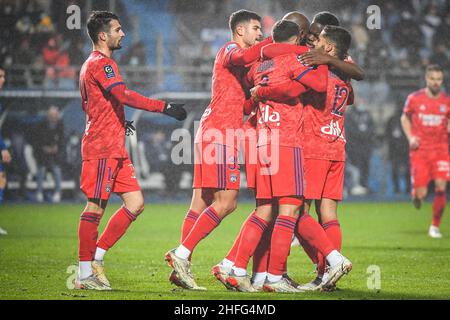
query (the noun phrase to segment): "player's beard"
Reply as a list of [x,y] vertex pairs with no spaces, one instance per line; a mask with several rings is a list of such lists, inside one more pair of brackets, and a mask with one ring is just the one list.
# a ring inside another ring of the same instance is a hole
[[433,87],[429,87],[430,92],[435,96],[436,96],[440,93],[441,89],[440,85],[439,87],[437,86],[431,86]]
[[120,42],[122,41],[120,40],[119,40],[115,43],[111,43],[113,44],[108,45],[109,49],[112,50],[112,51],[121,49],[122,47]]

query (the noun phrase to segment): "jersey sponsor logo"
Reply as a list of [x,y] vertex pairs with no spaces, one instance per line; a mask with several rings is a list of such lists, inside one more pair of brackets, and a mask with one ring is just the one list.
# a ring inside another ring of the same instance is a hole
[[274,66],[274,61],[272,60],[264,60],[258,67],[257,72],[263,72],[273,68]]
[[227,52],[231,51],[233,49],[238,47],[239,46],[235,43],[232,43],[228,45],[225,50]]
[[108,79],[115,77],[115,73],[113,67],[110,65],[106,65],[105,67],[104,65],[104,69],[107,80]]
[[261,115],[258,120],[259,125],[260,124],[267,123],[273,123],[277,126],[280,126],[280,113],[272,110],[268,104],[261,109]]
[[345,139],[342,134],[342,130],[339,125],[339,122],[337,121],[331,120],[330,124],[326,125],[321,128],[321,132],[324,134],[332,136],[341,138],[345,140]]
[[429,114],[425,114],[419,113],[419,118],[423,126],[434,127],[440,126],[442,123],[444,119],[444,116],[440,115]]
[[422,111],[426,110],[426,106],[422,104],[419,108],[420,111]]

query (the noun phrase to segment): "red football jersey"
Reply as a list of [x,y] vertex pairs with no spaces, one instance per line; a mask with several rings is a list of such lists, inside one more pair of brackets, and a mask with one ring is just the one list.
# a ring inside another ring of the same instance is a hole
[[[232,56],[237,51],[242,50],[236,42],[228,42],[218,52],[215,59],[212,80],[212,97],[209,105],[204,112],[200,121],[200,125],[195,138],[195,142],[198,143],[202,141],[213,142],[236,147],[235,140],[226,139],[226,133],[227,129],[234,130],[242,128],[244,116],[243,107],[245,100],[245,92],[241,83],[244,75],[248,69],[243,66],[235,66],[232,62]],[[220,138],[218,141],[212,141],[211,137]],[[221,138],[217,136],[220,132]]]
[[[301,144],[301,138],[300,134],[303,122],[302,113],[302,105],[297,97],[289,99],[282,103],[268,99],[259,103],[257,112],[258,146],[269,144],[273,144],[290,147],[299,147]],[[310,72],[314,73],[314,69],[300,63],[297,53],[287,53],[267,59],[255,64],[250,70],[247,76],[255,85],[267,86],[269,87],[282,85],[295,79],[299,81]]]
[[119,72],[117,65],[113,59],[107,57],[98,51],[93,51],[83,65],[80,72],[79,83],[82,101],[82,107],[86,115],[86,126],[82,142],[82,160],[110,158],[124,158],[128,157],[128,153],[125,147],[124,110],[124,106],[121,104],[109,93],[113,87],[124,84],[123,80]]
[[329,70],[327,84],[327,93],[318,93],[311,90],[301,96],[301,100],[304,105],[304,126],[302,134],[302,145],[305,158],[320,159],[336,161],[345,161],[345,146],[346,142],[344,126],[345,112],[347,104],[353,102],[353,91],[350,83],[343,80]]
[[450,97],[443,92],[435,99],[429,97],[424,88],[410,94],[407,99],[404,108],[404,113],[410,117],[411,121],[411,133],[420,139],[419,144],[419,148],[416,150],[411,150],[411,152],[428,152],[432,150],[437,151],[441,150],[444,154],[448,152],[448,133],[447,131],[448,121],[450,117]]

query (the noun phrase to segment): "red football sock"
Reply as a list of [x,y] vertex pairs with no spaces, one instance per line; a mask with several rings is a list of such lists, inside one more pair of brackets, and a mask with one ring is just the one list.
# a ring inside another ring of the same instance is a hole
[[342,241],[342,235],[340,225],[338,220],[332,220],[330,221],[322,224],[322,226],[329,240],[330,240],[334,247],[337,251],[341,251]]
[[88,212],[84,212],[81,214],[80,221],[78,230],[79,246],[79,261],[92,261],[95,253],[98,234],[98,226],[102,215],[94,213]]
[[98,241],[97,246],[102,249],[107,250],[113,246],[124,234],[131,223],[136,220],[136,216],[132,214],[129,210],[122,206],[111,218],[108,223],[106,228]]
[[317,258],[318,256],[317,273],[320,277],[321,275],[322,277],[325,272],[326,268],[327,265],[325,257],[319,252],[318,251]]
[[212,206],[210,206],[204,210],[197,220],[188,236],[186,238],[182,243],[182,245],[192,252],[196,245],[219,225],[221,221],[221,217],[217,213]]
[[186,215],[184,219],[182,227],[181,242],[183,242],[186,238],[197,220],[199,216],[200,215],[196,212],[192,210],[189,210]]
[[272,234],[271,241],[270,257],[269,261],[268,272],[273,275],[282,275],[284,272],[284,263],[286,262],[290,249],[292,238],[296,225],[297,218],[288,216],[279,215],[276,220]]
[[433,210],[433,214],[432,225],[438,227],[440,226],[441,220],[446,204],[446,195],[445,191],[436,191],[432,207]]
[[299,240],[300,244],[305,252],[314,264],[316,264],[318,263],[318,259],[317,254],[318,254],[317,250],[313,247],[306,241],[296,232],[295,233],[296,235]]
[[239,246],[234,265],[238,268],[247,269],[248,263],[251,257],[254,253],[260,241],[263,234],[267,228],[268,222],[254,214],[253,213],[249,219],[246,222],[243,227],[241,240]]
[[258,273],[267,272],[270,252],[270,245],[273,228],[273,223],[267,227],[266,232],[264,232],[256,249],[253,256],[253,274]]
[[241,241],[242,234],[244,227],[255,213],[255,211],[253,211],[246,220],[243,224],[238,235],[235,240],[232,247],[226,256],[226,259],[230,261],[235,262],[236,257],[238,250],[240,241]]
[[299,235],[321,254],[326,257],[329,253],[335,249],[333,245],[327,236],[324,230],[321,225],[308,214],[304,214],[300,218],[297,224],[297,231]]

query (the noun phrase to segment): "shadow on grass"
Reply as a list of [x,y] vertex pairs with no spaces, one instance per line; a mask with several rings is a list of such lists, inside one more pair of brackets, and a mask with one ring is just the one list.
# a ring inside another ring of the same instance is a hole
[[260,293],[243,293],[218,290],[209,290],[205,292],[193,291],[189,291],[181,289],[173,289],[169,291],[145,290],[131,290],[117,289],[115,290],[106,292],[94,292],[92,291],[74,294],[71,290],[70,293],[61,293],[62,297],[77,299],[100,300],[106,299],[109,300],[125,300],[129,299],[134,300],[242,300],[284,300],[288,301],[299,300],[448,300],[449,296],[439,295],[426,295],[396,292],[390,292],[381,290],[375,291],[347,289],[339,289],[334,292],[313,292],[290,294]]

